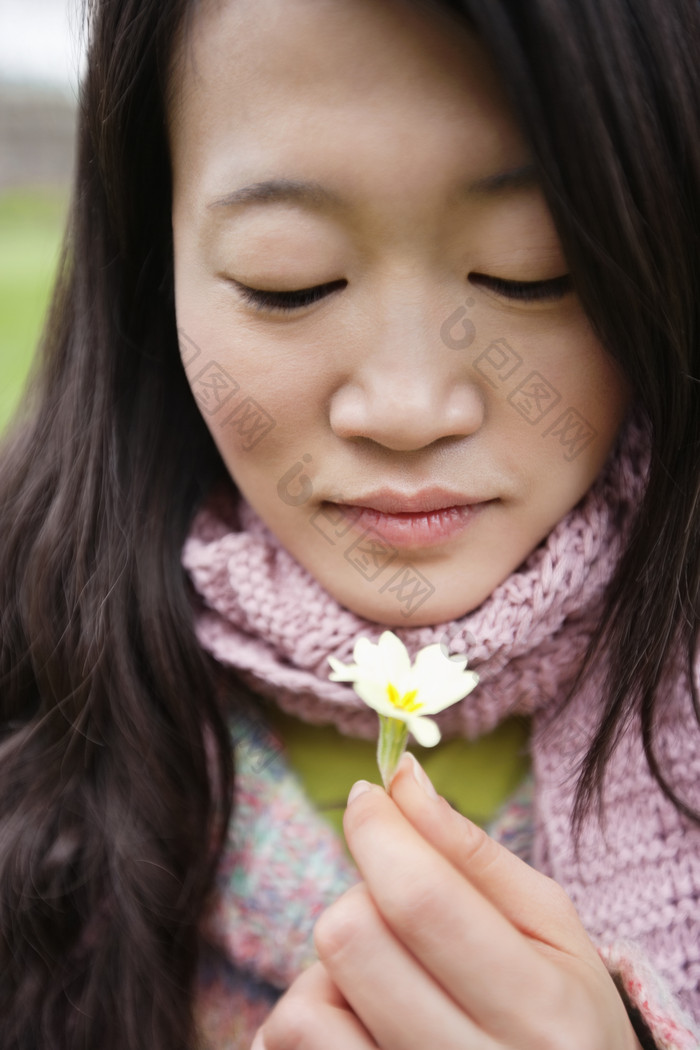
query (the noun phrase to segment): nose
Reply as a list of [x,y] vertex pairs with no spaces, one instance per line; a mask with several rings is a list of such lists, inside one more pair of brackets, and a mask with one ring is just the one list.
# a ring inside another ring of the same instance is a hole
[[343,382],[337,387],[330,401],[330,426],[336,435],[345,439],[366,438],[395,451],[419,450],[443,438],[465,437],[474,433],[482,426],[485,416],[484,393],[477,383],[465,353],[447,345],[441,337],[441,324],[432,311],[413,310],[384,311],[375,323],[366,325],[348,352]]

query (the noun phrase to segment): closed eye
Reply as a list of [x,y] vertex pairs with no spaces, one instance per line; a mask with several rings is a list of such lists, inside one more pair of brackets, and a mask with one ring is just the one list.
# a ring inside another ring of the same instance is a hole
[[469,279],[472,284],[481,285],[508,299],[524,302],[543,301],[550,301],[560,299],[572,290],[573,286],[571,275],[567,274],[547,280],[533,281],[513,281],[479,273],[473,272],[469,274]]
[[[569,274],[546,280],[525,282],[509,280],[474,272],[469,275],[469,279],[472,284],[481,285],[508,299],[522,302],[549,301],[560,299],[572,289],[572,281]],[[338,289],[348,285],[344,278],[335,281],[304,289],[289,291],[277,291],[257,289],[234,282],[244,300],[258,310],[288,312],[300,309],[319,301]]]
[[238,289],[244,300],[259,310],[292,311],[312,304],[320,300],[339,288],[347,285],[347,280],[341,279],[335,281],[309,288],[292,291],[271,291],[252,288],[235,282]]

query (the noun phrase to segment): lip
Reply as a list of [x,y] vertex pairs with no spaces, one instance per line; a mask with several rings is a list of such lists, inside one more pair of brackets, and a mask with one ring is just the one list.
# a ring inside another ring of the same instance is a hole
[[365,531],[370,530],[394,549],[413,549],[437,546],[452,540],[466,529],[493,499],[479,499],[441,489],[432,488],[409,494],[384,489],[352,501],[339,502],[335,505],[348,514],[356,530]]
[[412,493],[403,493],[385,488],[356,498],[336,501],[341,506],[372,510],[388,515],[407,514],[426,514],[454,507],[467,507],[491,501],[489,497],[472,496],[443,488],[431,487]]

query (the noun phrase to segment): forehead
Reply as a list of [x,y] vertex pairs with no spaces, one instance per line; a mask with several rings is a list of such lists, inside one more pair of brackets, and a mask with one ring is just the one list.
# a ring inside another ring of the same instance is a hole
[[437,11],[410,0],[207,0],[197,8],[172,62],[169,122],[175,184],[197,185],[200,191],[219,192],[237,176],[251,182],[265,176],[330,175],[338,186],[347,175],[349,162],[361,172],[363,159],[369,159],[372,179],[385,174],[387,192],[395,195],[398,182],[422,184],[434,172],[458,167],[461,181],[520,164],[527,153],[505,100],[503,89],[479,41],[468,30]]

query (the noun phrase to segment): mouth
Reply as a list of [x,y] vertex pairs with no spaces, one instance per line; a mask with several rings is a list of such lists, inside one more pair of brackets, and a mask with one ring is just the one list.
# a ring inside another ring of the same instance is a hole
[[463,532],[479,515],[486,506],[496,501],[491,498],[482,498],[441,489],[432,488],[413,493],[400,493],[386,489],[352,499],[340,501],[333,505],[350,518],[355,529],[371,531],[391,547],[406,549],[436,546],[447,542]]

